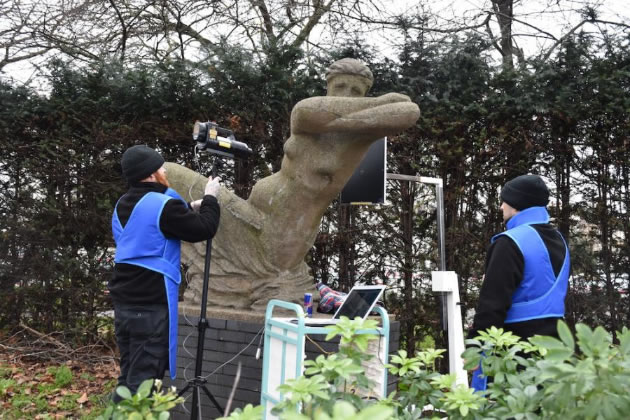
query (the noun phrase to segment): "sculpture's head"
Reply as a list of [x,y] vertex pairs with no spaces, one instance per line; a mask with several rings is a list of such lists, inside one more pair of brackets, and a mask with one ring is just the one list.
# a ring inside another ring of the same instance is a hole
[[373,77],[372,73],[368,67],[360,61],[352,58],[344,58],[333,63],[328,69],[326,73],[327,85],[327,96],[362,97],[366,95],[373,83]]

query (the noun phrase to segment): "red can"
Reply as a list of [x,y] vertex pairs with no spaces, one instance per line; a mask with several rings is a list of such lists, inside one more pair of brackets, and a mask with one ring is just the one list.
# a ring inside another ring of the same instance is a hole
[[313,300],[312,293],[305,293],[304,296],[304,310],[306,314],[307,317],[312,318],[313,310]]

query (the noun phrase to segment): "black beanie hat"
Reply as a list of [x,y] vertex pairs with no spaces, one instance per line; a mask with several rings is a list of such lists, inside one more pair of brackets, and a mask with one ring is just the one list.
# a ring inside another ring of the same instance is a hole
[[549,201],[549,191],[546,185],[539,175],[521,175],[507,182],[504,186],[500,194],[502,201],[506,203],[517,210],[523,210],[530,207],[541,206],[546,206]]
[[148,177],[159,169],[163,165],[165,161],[159,153],[145,145],[137,145],[129,148],[125,151],[122,157],[121,163],[123,175],[127,180],[129,182],[136,182]]

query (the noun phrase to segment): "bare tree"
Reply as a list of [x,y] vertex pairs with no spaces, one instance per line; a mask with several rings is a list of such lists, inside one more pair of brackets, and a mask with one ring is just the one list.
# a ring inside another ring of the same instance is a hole
[[[435,10],[432,2],[407,0],[409,7],[396,9],[394,3],[382,0],[51,0],[0,0],[0,70],[19,61],[40,62],[55,53],[77,60],[89,62],[117,59],[125,63],[171,60],[186,60],[198,62],[215,55],[224,45],[248,49],[261,58],[269,48],[288,47],[326,51],[351,39],[362,39],[376,43],[395,43],[395,34],[418,31],[427,42],[444,42],[455,33],[474,31],[488,37],[499,53],[505,70],[513,67],[515,58],[522,62],[525,56],[523,45],[533,40],[540,46],[533,55],[546,59],[569,37],[579,31],[587,30],[602,34],[611,29],[630,32],[630,26],[620,17],[601,17],[602,2],[597,3],[593,0],[573,0],[562,2],[547,0],[479,0],[462,9],[461,2],[438,2],[449,6]],[[540,21],[550,17],[557,18],[559,30],[549,30]]]
[[[370,0],[191,0],[67,0],[63,1],[47,0],[0,0],[3,13],[0,19],[0,42],[3,52],[0,62],[0,69],[9,64],[37,58],[55,52],[80,60],[93,61],[116,58],[124,62],[173,59],[198,61],[216,52],[220,45],[237,45],[261,55],[267,47],[286,46],[301,48],[306,44],[321,48],[334,41],[334,35],[342,31],[347,34],[357,29],[356,25],[340,24],[343,16],[363,17],[367,13],[378,13],[378,6]],[[311,39],[317,27],[317,38],[316,42]]]
[[39,41],[35,34],[46,28],[52,32],[60,25],[60,17],[48,15],[42,10],[33,4],[24,4],[8,0],[1,0],[0,5],[2,19],[0,23],[0,47],[2,51],[0,61],[0,70],[7,65],[24,60],[28,60],[46,53],[52,49],[51,44]]
[[620,31],[630,32],[629,17],[628,12],[619,7],[611,8],[612,0],[568,0],[564,1],[548,0],[473,0],[466,2],[455,0],[446,0],[434,2],[421,2],[410,0],[403,2],[409,6],[398,10],[384,12],[376,20],[365,14],[360,17],[348,16],[349,19],[356,19],[373,29],[381,28],[391,33],[397,30],[407,34],[417,33],[424,42],[448,42],[448,38],[455,34],[467,32],[474,32],[487,37],[499,54],[504,69],[512,69],[516,58],[521,64],[527,56],[546,59],[558,49],[567,39],[580,31],[588,31],[591,35],[605,38],[609,32]]

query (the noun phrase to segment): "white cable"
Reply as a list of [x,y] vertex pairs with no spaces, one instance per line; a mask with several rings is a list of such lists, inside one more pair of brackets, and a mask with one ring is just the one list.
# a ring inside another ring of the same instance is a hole
[[[261,351],[261,347],[263,335],[262,334],[259,340],[258,346],[255,358],[258,360],[260,359]],[[263,328],[264,330],[264,327]]]
[[201,167],[200,162],[198,156],[198,145],[195,145],[194,152],[194,157],[193,161],[195,162],[197,170],[197,176],[194,181],[189,188],[188,193],[189,198],[192,202],[193,201],[192,192],[192,190],[200,178],[202,178],[201,171]]
[[[206,379],[213,375],[220,369],[231,362],[239,356],[248,348],[249,348],[259,335],[261,335],[261,339],[259,341],[259,346],[258,350],[260,350],[260,345],[262,341],[262,337],[261,333],[264,331],[265,327],[263,326],[256,334],[248,344],[235,355],[231,358],[216,368],[216,369],[206,376],[202,376],[201,378]],[[192,361],[185,366],[183,374],[185,382],[189,382],[186,376],[186,372]],[[185,404],[187,401],[186,397],[184,401],[180,404],[183,408],[188,415],[190,412],[186,409]],[[185,344],[185,339],[183,344]]]
[[264,331],[265,327],[263,326],[257,333],[251,341],[241,350],[230,359],[225,362],[219,366],[213,371],[209,374],[202,378],[206,379],[214,374],[220,369],[234,360],[243,353],[246,349],[250,347],[251,345],[260,334]]
[[[188,339],[193,335],[194,329],[186,336],[182,343],[182,347],[187,354],[194,359],[197,357],[190,352],[186,344]],[[194,328],[196,326],[192,322],[188,317],[186,307],[184,307],[182,314],[188,325],[189,326]],[[187,384],[190,380],[187,376],[187,369],[191,366],[192,362],[191,360],[184,368],[183,373],[184,379]],[[189,274],[187,270],[185,274],[186,287],[188,288],[190,283]]]

